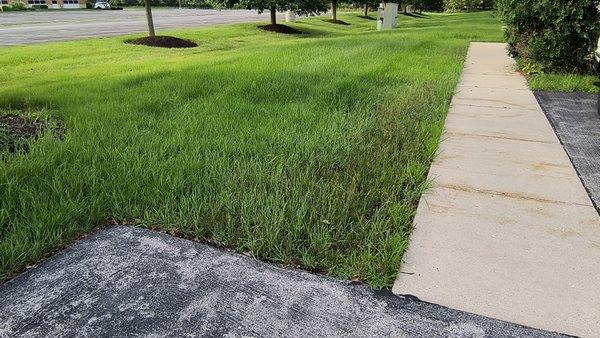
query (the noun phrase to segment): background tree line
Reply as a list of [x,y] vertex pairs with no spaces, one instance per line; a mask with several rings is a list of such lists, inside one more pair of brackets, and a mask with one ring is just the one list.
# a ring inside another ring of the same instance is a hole
[[[446,10],[449,11],[465,11],[481,9],[489,9],[493,8],[493,0],[403,0],[396,1],[401,5],[409,5],[418,11],[433,11],[438,12]],[[369,11],[376,8],[379,2],[370,0],[359,0],[355,1],[335,1],[335,5],[347,5],[364,8],[367,8]],[[214,0],[181,0],[182,7],[191,8],[215,8]],[[145,0],[110,0],[111,5],[118,6],[145,6]],[[152,6],[158,6],[175,7],[179,6],[179,0],[151,0]],[[239,4],[238,8],[245,8]],[[90,0],[91,3],[96,0]]]
[[463,11],[488,10],[494,8],[494,0],[444,0],[444,10],[454,12]]
[[[181,6],[187,8],[213,8],[213,6],[208,2],[204,0],[181,0]],[[142,0],[109,0],[109,3],[113,6],[144,6],[146,1]],[[179,0],[152,0],[151,2],[152,6],[177,7],[179,6]],[[93,3],[96,0],[88,0]]]

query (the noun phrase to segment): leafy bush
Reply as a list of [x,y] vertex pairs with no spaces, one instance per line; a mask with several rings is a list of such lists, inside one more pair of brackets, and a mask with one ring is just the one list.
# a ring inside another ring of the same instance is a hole
[[42,4],[35,4],[31,6],[33,9],[48,9],[48,5]]
[[591,59],[597,43],[600,32],[600,16],[598,8],[600,0],[497,0],[496,6],[501,17],[506,24],[505,33],[511,55],[519,58],[522,65],[528,68],[542,71],[565,72],[587,72],[591,70]]
[[465,11],[471,11],[480,8],[483,2],[484,1],[478,0],[444,0],[444,7],[446,11],[454,12]]
[[418,11],[430,11],[439,12],[444,10],[444,0],[406,0],[401,2],[402,5],[411,5]]
[[13,0],[7,8],[8,10],[15,11],[27,10],[26,6],[23,2],[16,0],[14,2]]

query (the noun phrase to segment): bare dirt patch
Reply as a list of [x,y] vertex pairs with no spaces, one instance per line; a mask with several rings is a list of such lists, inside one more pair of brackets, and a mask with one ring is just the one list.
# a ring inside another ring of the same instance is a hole
[[8,113],[0,116],[0,152],[5,152],[14,153],[20,151],[28,151],[27,141],[36,139],[42,135],[45,131],[50,131],[59,139],[63,140],[66,130],[63,120],[55,119],[51,120],[35,116],[29,116],[12,113]]
[[196,47],[199,45],[193,41],[169,36],[155,36],[153,37],[146,37],[138,38],[126,41],[127,44],[144,45],[153,47],[172,48],[191,48]]

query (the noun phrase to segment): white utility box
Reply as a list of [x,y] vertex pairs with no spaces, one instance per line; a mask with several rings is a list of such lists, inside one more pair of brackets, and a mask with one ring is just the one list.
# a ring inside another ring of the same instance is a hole
[[599,63],[600,65],[600,37],[598,40],[597,50],[596,48],[595,55],[597,63]]
[[398,10],[398,3],[381,3],[378,9],[378,14],[377,29],[380,30],[391,29],[396,27],[397,18]]
[[296,16],[294,12],[292,11],[286,11],[285,14],[285,21],[288,22],[295,22],[296,20]]

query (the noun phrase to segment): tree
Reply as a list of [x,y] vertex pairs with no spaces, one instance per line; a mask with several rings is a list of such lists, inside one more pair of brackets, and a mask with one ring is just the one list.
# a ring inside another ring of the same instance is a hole
[[439,12],[444,10],[444,1],[442,0],[407,0],[405,1],[408,5],[412,5],[414,9],[420,12],[425,11],[432,11]]
[[333,20],[337,20],[337,6],[338,0],[332,0],[331,5],[331,19]]
[[471,11],[475,9],[481,4],[481,0],[445,0],[445,6],[446,10],[455,12],[460,11],[465,11],[463,10]]
[[370,6],[374,5],[376,3],[372,0],[355,0],[354,3],[358,5],[363,5],[364,7],[364,15],[362,16],[367,17],[368,15],[368,11]]
[[270,12],[270,22],[272,26],[277,25],[276,16],[277,11],[291,11],[298,15],[311,15],[326,11],[328,6],[326,0],[212,0],[211,3],[218,8],[231,8],[235,6],[243,7],[247,9],[254,9],[261,13],[267,10]]
[[420,2],[419,6],[420,10],[427,11],[440,12],[444,10],[444,4],[443,0],[420,0]]
[[147,21],[148,29],[148,36],[151,37],[155,37],[155,32],[152,15],[151,8],[150,0],[145,0],[145,9]]

